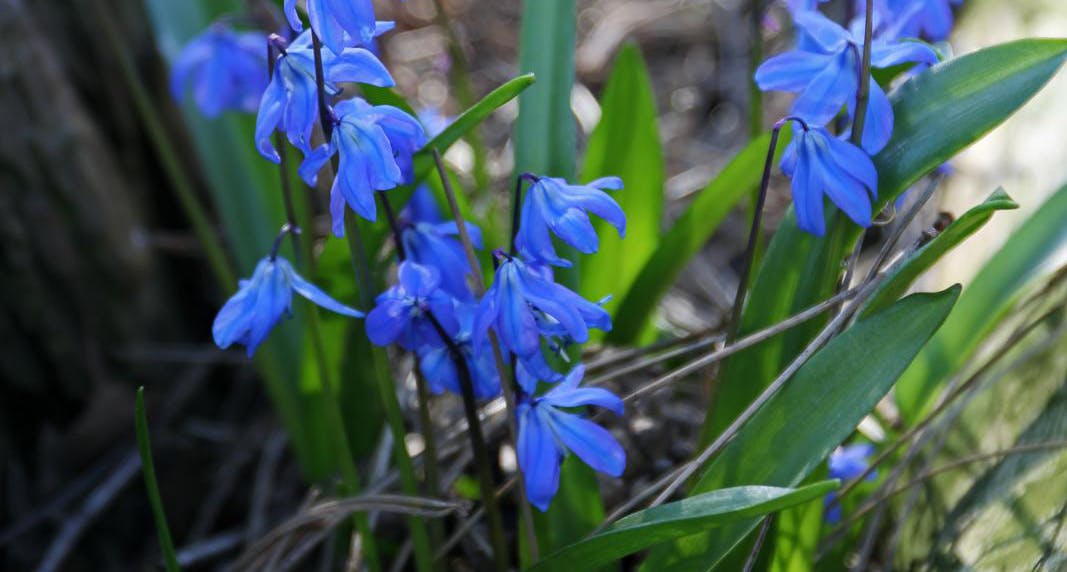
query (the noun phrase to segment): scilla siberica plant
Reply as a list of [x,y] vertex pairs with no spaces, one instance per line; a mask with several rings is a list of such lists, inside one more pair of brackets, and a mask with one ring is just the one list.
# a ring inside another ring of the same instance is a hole
[[[600,302],[589,300],[556,279],[555,271],[576,265],[569,252],[595,256],[601,245],[596,219],[612,234],[627,235],[627,215],[611,193],[625,188],[620,177],[601,177],[584,184],[525,172],[515,180],[510,244],[493,244],[475,224],[461,219],[434,141],[446,122],[438,113],[413,114],[370,97],[350,96],[359,89],[341,83],[393,87],[393,77],[370,47],[375,37],[392,26],[376,20],[371,0],[285,0],[283,10],[292,30],[286,37],[236,32],[219,23],[191,43],[176,64],[172,83],[176,97],[191,92],[206,116],[229,110],[250,110],[249,102],[258,101],[254,146],[265,159],[285,165],[285,140],[302,153],[298,174],[310,188],[329,171],[331,234],[359,241],[368,224],[389,225],[392,248],[352,249],[353,261],[379,272],[361,283],[364,333],[378,356],[391,352],[409,356],[422,410],[426,411],[426,393],[453,393],[461,397],[490,534],[502,534],[495,524],[497,488],[480,425],[477,401],[503,397],[512,425],[519,489],[531,506],[547,512],[560,490],[561,465],[570,454],[596,471],[617,478],[626,470],[627,454],[611,433],[587,414],[594,407],[622,416],[624,401],[605,388],[582,386],[586,366],[569,362],[568,348],[590,341],[592,330],[611,331],[613,318]],[[786,116],[773,126],[750,245],[758,243],[760,217],[781,130],[791,124],[793,136],[778,165],[790,182],[796,227],[822,237],[836,211],[863,229],[877,223],[879,176],[873,156],[886,147],[893,136],[895,119],[885,75],[909,73],[938,63],[938,53],[923,40],[941,41],[951,29],[953,0],[879,0],[854,3],[855,21],[840,25],[820,12],[823,0],[787,0],[796,31],[796,46],[760,64],[752,79],[761,90],[797,94]],[[347,317],[363,318],[362,312],[334,299],[297,273],[316,278],[295,256],[295,267],[277,253],[282,237],[296,233],[291,217],[272,249],[219,311],[212,332],[219,348],[242,343],[251,357],[290,309],[293,291],[320,307]],[[828,458],[831,477],[853,480],[867,469],[873,445],[841,447]],[[426,159],[436,156],[442,190],[425,184]],[[748,267],[739,280],[733,327],[744,305]],[[493,264],[492,280],[486,289],[475,250]],[[390,427],[403,457],[405,419]],[[827,520],[842,518],[836,501],[826,496]],[[659,494],[666,499],[694,474],[688,473]],[[449,200],[450,219],[438,203],[440,191]],[[433,437],[428,414],[422,421],[427,442]],[[424,455],[428,484],[435,457]],[[396,398],[391,378],[382,399]],[[398,213],[391,203],[411,195]],[[725,335],[728,347],[737,342],[734,331]],[[839,439],[819,453],[822,460]]]
[[[376,35],[392,26],[375,20],[370,1],[313,0],[305,5],[311,28],[304,30],[295,1],[285,2],[285,15],[297,35],[291,42],[277,35],[240,36],[218,24],[186,48],[173,75],[176,94],[193,78],[197,102],[210,116],[225,108],[249,110],[248,101],[259,100],[254,142],[259,153],[272,162],[282,162],[274,137],[276,130],[305,155],[298,173],[312,187],[324,166],[332,161],[335,173],[329,196],[333,235],[344,236],[347,208],[369,221],[376,220],[379,197],[388,215],[398,258],[397,283],[380,294],[366,316],[366,334],[378,346],[396,345],[414,354],[432,392],[454,391],[466,400],[494,398],[506,384],[514,394],[518,460],[529,502],[544,512],[557,492],[560,464],[570,450],[596,470],[618,477],[625,467],[626,454],[607,430],[584,418],[579,408],[594,404],[621,415],[623,402],[605,389],[579,387],[585,368],[575,364],[565,378],[544,355],[543,348],[564,356],[567,345],[587,342],[590,329],[611,330],[611,319],[604,309],[554,281],[550,266],[571,266],[552,246],[552,235],[585,254],[596,253],[599,241],[588,214],[603,218],[624,235],[626,215],[605,190],[620,190],[624,182],[612,176],[584,185],[525,173],[519,178],[514,206],[516,222],[510,252],[495,251],[496,279],[480,300],[467,282],[471,271],[456,221],[444,221],[428,188],[421,186],[397,218],[383,192],[413,182],[413,155],[427,143],[426,131],[418,120],[395,106],[373,105],[358,97],[331,101],[341,93],[340,83],[353,82],[389,88],[394,80],[375,54],[366,48]],[[217,315],[214,332],[219,347],[243,342],[250,357],[289,308],[292,291],[333,312],[358,318],[364,314],[336,301],[304,279],[277,252],[282,236],[296,228],[286,225],[273,250]],[[473,248],[482,248],[479,228],[464,221],[466,238]],[[508,383],[493,353],[497,352],[514,366]],[[324,142],[313,146],[316,123],[323,125]],[[523,199],[520,186],[525,179],[533,183]],[[481,431],[476,419],[469,418],[472,433]],[[443,121],[434,120],[430,130],[438,132]],[[493,483],[483,483],[485,493],[491,494]]]

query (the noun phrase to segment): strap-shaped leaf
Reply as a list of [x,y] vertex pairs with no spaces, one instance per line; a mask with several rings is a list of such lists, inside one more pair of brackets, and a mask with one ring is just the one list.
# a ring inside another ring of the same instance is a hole
[[1046,267],[1047,261],[1067,243],[1067,185],[1041,205],[1011,236],[1008,241],[989,261],[968,285],[957,309],[945,324],[945,328],[932,340],[902,377],[895,391],[903,418],[914,423],[930,405],[949,376],[969,360],[984,339],[1005,316],[1021,293]]
[[828,480],[795,489],[789,488],[758,486],[744,486],[717,490],[628,515],[601,532],[566,547],[548,556],[532,567],[531,571],[546,570],[555,566],[576,572],[596,569],[601,566],[660,543],[690,535],[737,520],[762,516],[821,497],[839,486],[839,480]]
[[864,309],[862,315],[869,315],[887,306],[903,295],[915,280],[946,254],[984,226],[992,217],[996,211],[1017,209],[1019,205],[1002,189],[998,188],[985,202],[970,209],[925,245],[915,252],[889,275],[874,293]]
[[[755,414],[703,473],[693,489],[695,494],[743,483],[759,483],[769,486],[795,487],[814,470],[833,449],[845,439],[884,396],[911,361],[948,315],[960,293],[959,285],[939,293],[910,295],[885,310],[859,322],[832,340],[799,369],[790,381]],[[653,551],[643,570],[708,570],[721,560],[756,526],[758,519],[747,519],[709,532],[688,537]]]
[[[597,300],[609,294],[620,296],[626,292],[656,248],[660,236],[664,178],[664,162],[657,123],[657,114],[651,81],[638,47],[627,44],[619,54],[601,99],[602,116],[588,143],[581,176],[584,182],[609,175],[621,177],[625,185],[624,189],[610,193],[626,213],[626,237],[622,240],[608,222],[599,219],[594,223],[599,236],[599,249],[597,253],[582,260],[580,291],[587,299]],[[605,307],[614,314],[618,299],[607,302]]]

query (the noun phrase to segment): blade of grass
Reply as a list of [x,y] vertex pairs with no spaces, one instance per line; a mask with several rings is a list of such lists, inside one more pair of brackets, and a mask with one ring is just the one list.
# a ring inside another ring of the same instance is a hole
[[138,446],[146,488],[167,572],[181,572],[174,545],[167,522],[156,476],[152,454],[146,413],[144,401],[144,386],[138,388],[136,395],[135,408],[135,423]]

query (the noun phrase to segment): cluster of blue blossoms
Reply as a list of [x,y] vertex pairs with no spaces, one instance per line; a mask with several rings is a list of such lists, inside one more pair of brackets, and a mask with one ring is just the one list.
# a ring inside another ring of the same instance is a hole
[[[545,511],[558,488],[560,465],[570,450],[594,469],[619,477],[625,468],[625,452],[608,431],[583,417],[577,408],[596,405],[621,414],[623,401],[605,389],[579,387],[585,369],[579,364],[564,375],[550,365],[568,344],[587,342],[590,329],[610,330],[611,321],[607,311],[554,281],[552,268],[572,265],[553,248],[553,236],[583,253],[596,253],[599,241],[588,214],[602,218],[624,235],[626,221],[622,209],[605,191],[622,189],[619,178],[603,178],[584,185],[526,174],[522,178],[532,182],[521,206],[520,222],[511,252],[493,251],[496,272],[493,284],[479,301],[467,283],[470,269],[454,222],[444,219],[430,190],[421,186],[397,219],[405,259],[399,265],[397,283],[379,295],[366,316],[366,334],[377,346],[396,345],[414,353],[433,392],[460,392],[463,369],[470,375],[476,398],[492,398],[501,392],[501,378],[488,337],[491,330],[515,367],[518,426],[517,454],[531,504]],[[373,222],[377,215],[376,193],[413,182],[412,156],[428,142],[427,129],[414,117],[395,107],[371,104],[357,97],[334,102],[344,82],[393,87],[392,76],[373,51],[373,40],[393,24],[376,21],[371,0],[306,0],[309,29],[304,29],[295,0],[285,0],[284,11],[291,28],[286,36],[236,31],[220,20],[188,45],[175,63],[171,83],[177,99],[191,91],[204,114],[213,116],[227,109],[257,113],[254,144],[262,156],[275,163],[281,160],[272,138],[277,130],[305,156],[298,173],[312,187],[322,166],[336,157],[337,172],[332,184],[330,206],[333,234],[343,236],[346,208]],[[327,310],[359,319],[365,314],[338,302],[300,276],[274,249],[217,315],[212,332],[219,348],[242,343],[250,357],[283,315],[289,315],[293,291]],[[311,145],[320,113],[328,113],[329,139],[317,147]],[[466,222],[474,247],[482,248],[480,230]],[[319,87],[330,104],[320,111]],[[316,54],[316,38],[323,44]]]
[[[872,222],[872,204],[877,195],[877,172],[870,157],[884,148],[892,136],[894,117],[888,96],[871,74],[859,79],[865,39],[865,1],[857,1],[858,16],[847,29],[832,21],[818,11],[818,4],[826,0],[787,0],[797,32],[795,49],[770,58],[759,67],[755,75],[756,84],[764,91],[783,91],[797,93],[789,120],[795,121],[801,128],[783,155],[780,168],[791,178],[795,212],[800,229],[819,236],[825,233],[824,200],[825,196],[859,226],[868,227]],[[938,62],[937,52],[917,38],[944,39],[953,25],[950,3],[957,4],[962,0],[875,0],[872,16],[871,69],[882,69],[909,66],[914,70]],[[867,82],[869,95],[859,147],[849,142],[850,132],[835,137],[826,128],[843,110],[851,122],[856,116],[857,95],[862,80]]]

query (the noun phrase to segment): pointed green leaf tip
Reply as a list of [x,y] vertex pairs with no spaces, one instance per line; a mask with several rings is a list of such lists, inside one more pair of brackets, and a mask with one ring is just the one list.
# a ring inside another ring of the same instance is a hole
[[835,480],[817,482],[799,489],[759,486],[744,486],[717,490],[628,515],[601,532],[566,547],[548,556],[533,567],[531,571],[548,570],[555,565],[574,571],[593,570],[603,565],[657,544],[686,536],[742,519],[763,516],[782,509],[816,499],[837,488],[841,482]]
[[155,472],[148,429],[148,425],[144,400],[144,386],[138,388],[136,395],[135,408],[135,423],[138,446],[146,488],[167,572],[180,572],[180,568],[167,522]]

